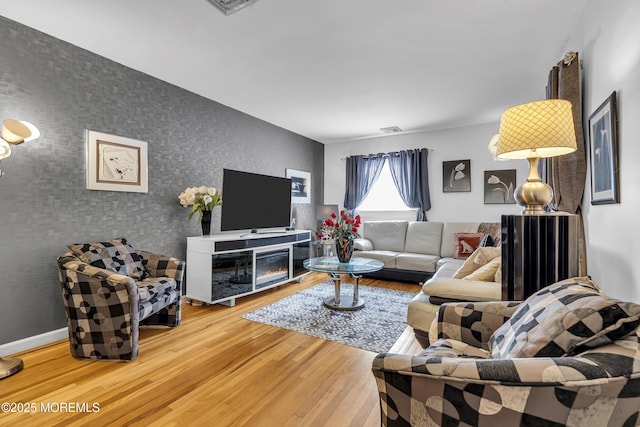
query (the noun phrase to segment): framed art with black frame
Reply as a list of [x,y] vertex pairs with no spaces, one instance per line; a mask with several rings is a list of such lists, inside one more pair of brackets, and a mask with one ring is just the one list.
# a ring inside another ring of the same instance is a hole
[[619,203],[620,198],[619,191],[619,172],[618,149],[616,92],[614,91],[595,111],[589,118],[589,132],[591,179],[591,205]]
[[457,160],[455,161],[443,161],[443,192],[447,193],[450,192],[471,192],[471,179],[470,168],[471,160]]
[[484,204],[515,204],[516,202],[514,196],[516,177],[516,169],[511,169],[507,170],[494,170],[484,171]]

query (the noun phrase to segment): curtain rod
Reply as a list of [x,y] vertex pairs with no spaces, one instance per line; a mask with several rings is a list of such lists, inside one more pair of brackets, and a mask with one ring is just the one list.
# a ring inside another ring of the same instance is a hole
[[[392,155],[396,156],[399,155],[399,151],[395,152],[383,153],[373,153],[375,154],[362,155],[363,158],[368,158],[372,156],[375,157],[381,155],[381,157],[389,158]],[[420,150],[425,149],[429,152],[433,152],[435,150],[428,148],[421,148],[419,149],[412,149],[415,150]],[[352,155],[353,156],[349,156],[341,158],[339,159],[345,161],[348,158],[354,156]],[[405,150],[400,150],[400,151],[413,150],[411,149],[407,149]]]

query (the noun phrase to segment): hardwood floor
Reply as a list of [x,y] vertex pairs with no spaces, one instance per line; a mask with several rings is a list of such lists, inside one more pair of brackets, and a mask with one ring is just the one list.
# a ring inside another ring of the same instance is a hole
[[[94,362],[74,359],[70,354],[67,340],[20,354],[25,366],[24,371],[0,381],[0,402],[13,403],[13,408],[32,412],[10,413],[0,411],[0,425],[77,426],[85,425],[148,426],[378,426],[380,422],[377,389],[370,368],[375,353],[243,319],[241,315],[326,280],[326,274],[309,274],[301,283],[294,283],[236,300],[236,307],[183,305],[182,324],[176,329],[158,328],[140,330],[140,356],[133,362]],[[361,284],[418,292],[418,285],[363,279]],[[406,331],[393,350],[417,351],[418,347],[410,333]],[[63,407],[68,403],[86,406]]]

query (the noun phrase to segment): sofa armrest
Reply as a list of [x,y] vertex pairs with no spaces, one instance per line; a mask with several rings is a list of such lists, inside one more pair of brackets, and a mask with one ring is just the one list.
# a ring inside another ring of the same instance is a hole
[[493,301],[491,302],[474,302],[446,303],[441,305],[438,311],[437,338],[453,339],[488,351],[490,337],[518,308],[520,302]]
[[175,280],[178,289],[182,289],[181,285],[183,280],[185,266],[185,262],[179,259],[150,252],[141,250],[136,250],[142,259],[143,265],[148,274],[152,277],[168,277]]
[[354,250],[368,251],[373,250],[374,250],[374,247],[373,242],[368,239],[364,238],[357,238],[353,240],[354,246]]

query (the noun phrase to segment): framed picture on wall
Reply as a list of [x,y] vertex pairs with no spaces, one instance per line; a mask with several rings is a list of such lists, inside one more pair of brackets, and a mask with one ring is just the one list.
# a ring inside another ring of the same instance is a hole
[[471,192],[471,185],[470,160],[458,160],[454,161],[443,161],[443,192],[447,193],[450,192]]
[[514,194],[516,178],[516,169],[510,169],[508,170],[496,170],[484,171],[484,204],[516,204]]
[[595,111],[589,118],[589,132],[591,179],[591,204],[602,204],[619,203],[619,175],[616,97],[615,90]]
[[309,172],[302,171],[291,169],[286,169],[286,177],[291,179],[292,188],[291,201],[293,203],[306,204],[310,204],[311,177]]
[[147,142],[88,130],[86,142],[87,163],[86,168],[86,188],[92,190],[99,190],[148,193],[148,185]]

